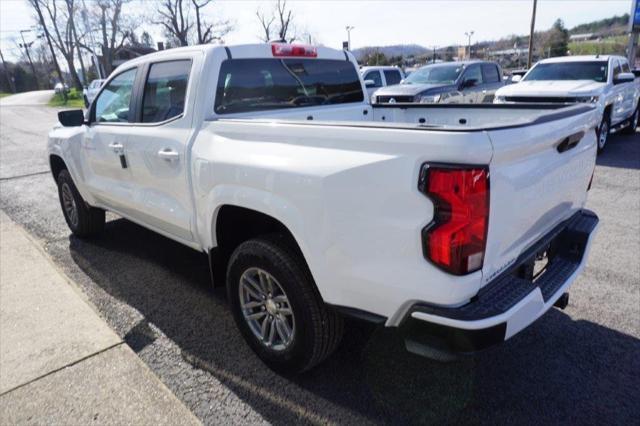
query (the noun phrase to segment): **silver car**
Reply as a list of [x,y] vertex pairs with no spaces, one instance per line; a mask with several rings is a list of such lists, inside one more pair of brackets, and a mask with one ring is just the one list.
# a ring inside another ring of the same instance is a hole
[[495,62],[475,61],[464,61],[433,64],[422,67],[412,73],[399,84],[381,88],[374,93],[372,99],[372,103],[488,103],[492,102],[496,90],[503,86],[502,71],[499,65]]

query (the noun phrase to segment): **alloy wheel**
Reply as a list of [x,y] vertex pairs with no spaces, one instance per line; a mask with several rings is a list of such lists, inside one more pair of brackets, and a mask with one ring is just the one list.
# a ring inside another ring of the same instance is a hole
[[609,125],[607,120],[606,120],[601,123],[599,134],[598,137],[598,145],[599,149],[603,149],[606,144],[608,138],[609,130]]
[[295,319],[290,302],[282,287],[274,277],[266,271],[259,268],[249,268],[241,275],[239,289],[239,298],[243,317],[254,335],[265,347],[275,351],[282,351],[288,348],[293,341],[295,333]]
[[67,183],[62,183],[62,195],[63,207],[69,221],[74,227],[78,225],[78,213],[76,203],[71,189]]

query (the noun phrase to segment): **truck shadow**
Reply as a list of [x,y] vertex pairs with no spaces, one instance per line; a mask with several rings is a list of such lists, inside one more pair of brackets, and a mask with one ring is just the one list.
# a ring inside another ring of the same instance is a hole
[[213,290],[210,285],[206,257],[123,219],[108,222],[104,237],[93,242],[70,238],[70,253],[76,264],[106,293],[140,312],[145,321],[125,326],[117,319],[107,319],[137,353],[154,344],[156,337],[153,328],[157,328],[179,347],[184,360],[194,367],[208,372],[271,423],[471,423],[476,424],[561,422],[594,423],[631,423],[639,418],[640,343],[638,339],[588,321],[572,319],[560,311],[552,310],[531,327],[502,346],[450,364],[441,364],[407,353],[399,336],[391,330],[350,321],[342,344],[333,356],[314,370],[298,377],[282,377],[268,370],[252,353],[237,332],[226,303],[224,290]]
[[640,169],[640,132],[636,131],[634,135],[627,135],[619,134],[611,135],[602,153],[597,157],[596,164],[600,166],[635,169]]

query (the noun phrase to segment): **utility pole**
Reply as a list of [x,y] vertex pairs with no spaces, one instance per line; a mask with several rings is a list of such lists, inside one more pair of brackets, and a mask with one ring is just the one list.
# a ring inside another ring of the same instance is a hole
[[12,78],[10,74],[6,63],[3,55],[2,54],[1,49],[0,51],[0,59],[1,59],[5,75],[9,85],[9,87],[12,93],[16,93],[16,91],[14,83]]
[[24,38],[24,33],[26,32],[30,32],[33,30],[20,30],[20,34],[22,39],[23,44],[20,46],[24,47],[26,55],[30,64],[31,69],[33,73],[34,78],[36,85],[36,89],[40,89],[40,85],[38,80],[36,71],[29,52],[29,46],[34,42],[31,42],[28,46]]
[[467,35],[468,41],[468,51],[469,51],[468,55],[468,59],[471,59],[471,38],[474,33],[474,31],[469,31],[471,32],[465,32],[466,37]]
[[433,46],[433,53],[432,62],[435,63],[436,63],[436,46]]
[[638,42],[640,31],[640,22],[636,22],[636,18],[640,13],[640,1],[636,0],[632,0],[632,7],[629,22],[629,41],[627,50],[628,60],[632,69],[635,65],[636,53],[638,46]]
[[529,41],[528,56],[527,69],[530,69],[532,64],[533,50],[533,41],[534,37],[535,23],[537,4],[537,0],[533,0],[533,7],[531,20],[530,33]]
[[347,50],[350,51],[351,51],[351,43],[350,32],[356,27],[352,26],[346,26],[345,28],[347,32],[348,38],[347,44],[348,46]]

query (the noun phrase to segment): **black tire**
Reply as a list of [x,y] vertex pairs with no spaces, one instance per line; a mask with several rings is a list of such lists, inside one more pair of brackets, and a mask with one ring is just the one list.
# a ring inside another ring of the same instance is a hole
[[[251,348],[266,365],[280,373],[298,373],[309,369],[326,359],[337,348],[343,333],[343,321],[340,315],[324,303],[316,287],[312,277],[301,255],[280,235],[271,235],[243,242],[232,254],[227,271],[227,290],[231,308],[235,321],[243,336]],[[286,295],[295,323],[291,335],[293,336],[289,344],[279,350],[272,349],[257,336],[245,318],[240,300],[240,282],[245,272],[258,269],[265,271],[275,279]]]
[[99,234],[103,231],[105,223],[105,211],[101,209],[89,206],[83,199],[77,189],[68,171],[63,169],[57,176],[59,198],[63,214],[68,225],[73,234],[81,238],[91,237]]
[[610,130],[611,124],[610,119],[610,115],[609,111],[605,111],[603,118],[598,128],[597,135],[597,140],[598,154],[602,153],[606,146],[606,144],[610,136]]
[[622,132],[625,134],[634,134],[636,131],[636,127],[637,129],[640,119],[640,102],[638,102],[638,105],[635,111],[633,116],[631,117],[629,125],[624,128]]

